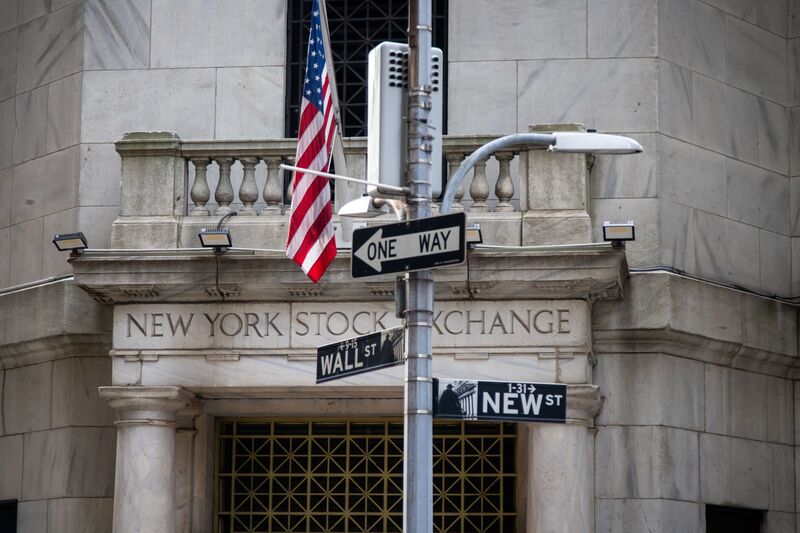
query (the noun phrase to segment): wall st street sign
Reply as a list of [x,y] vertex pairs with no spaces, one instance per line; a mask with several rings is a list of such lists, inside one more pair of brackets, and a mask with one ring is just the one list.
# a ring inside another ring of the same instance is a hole
[[358,229],[353,232],[352,257],[352,277],[357,278],[413,271],[461,263],[465,260],[465,213],[455,213],[446,215],[413,220],[397,223]]
[[316,383],[321,383],[403,363],[404,327],[396,327],[322,346],[317,348],[317,360]]
[[500,420],[522,422],[547,422],[564,423],[566,418],[566,385],[561,384],[486,381],[455,379],[434,379],[434,416],[440,418],[449,418],[465,420]]

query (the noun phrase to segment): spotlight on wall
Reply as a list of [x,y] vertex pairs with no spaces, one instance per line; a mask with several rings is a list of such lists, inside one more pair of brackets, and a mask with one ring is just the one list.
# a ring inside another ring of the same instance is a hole
[[480,224],[475,223],[467,226],[465,233],[465,240],[467,247],[471,249],[475,248],[477,244],[482,244],[482,235],[480,227]]
[[198,234],[202,247],[207,248],[214,248],[215,251],[220,252],[232,247],[232,239],[228,229],[210,229],[202,228]]
[[635,240],[635,227],[633,221],[629,221],[626,223],[611,223],[608,221],[603,222],[603,240],[610,242],[615,246],[623,246],[625,241],[631,241]]
[[59,251],[69,251],[75,256],[88,247],[86,239],[82,232],[71,233],[55,234],[53,238],[53,243]]

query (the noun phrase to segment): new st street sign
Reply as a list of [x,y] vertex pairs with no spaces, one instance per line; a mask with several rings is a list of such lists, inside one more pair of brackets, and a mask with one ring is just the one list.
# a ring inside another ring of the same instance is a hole
[[461,263],[465,260],[465,229],[466,217],[464,212],[413,220],[397,223],[358,229],[353,232],[352,251],[352,278],[358,278],[419,270]]
[[549,422],[564,423],[566,418],[566,385],[562,384],[515,382],[483,381],[458,379],[434,379],[434,417],[466,420],[501,420],[523,422]]
[[397,327],[322,346],[317,348],[317,359],[316,380],[317,384],[403,363],[404,327]]

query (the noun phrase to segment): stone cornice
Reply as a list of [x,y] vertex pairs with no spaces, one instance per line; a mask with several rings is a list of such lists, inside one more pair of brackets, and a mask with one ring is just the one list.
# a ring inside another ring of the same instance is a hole
[[65,334],[52,336],[0,346],[0,369],[8,369],[33,364],[73,357],[107,357],[112,344],[111,339],[111,332],[107,334]]
[[588,384],[580,384],[576,385],[568,385],[566,405],[567,405],[567,411],[566,415],[568,423],[575,423],[593,425],[594,418],[599,414],[602,408],[602,401],[600,393],[599,386]]

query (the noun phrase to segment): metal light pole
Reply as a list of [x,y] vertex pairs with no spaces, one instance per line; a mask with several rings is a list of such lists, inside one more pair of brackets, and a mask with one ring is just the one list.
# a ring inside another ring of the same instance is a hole
[[[406,307],[405,312],[406,353],[404,395],[404,486],[403,531],[407,533],[432,533],[433,524],[432,469],[432,327],[434,293],[432,273],[429,269],[405,274]],[[409,220],[431,216],[431,163],[432,141],[428,126],[431,107],[431,72],[432,16],[431,0],[410,0],[409,5],[409,73],[407,184],[411,190],[407,198]]]

